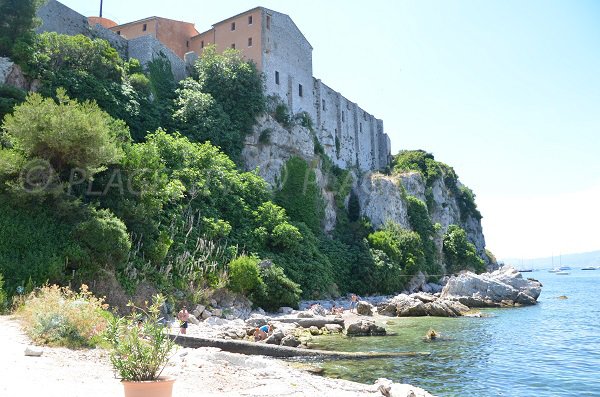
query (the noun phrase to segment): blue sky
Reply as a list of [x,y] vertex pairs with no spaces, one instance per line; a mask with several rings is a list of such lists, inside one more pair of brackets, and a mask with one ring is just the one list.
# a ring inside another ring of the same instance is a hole
[[[208,7],[209,2],[173,0],[104,0],[104,16],[121,23],[154,15],[195,22],[198,30],[203,31],[213,23],[256,6],[261,5],[290,15],[314,47],[313,62],[314,75],[384,121],[385,129],[392,141],[392,151],[421,148],[433,153],[437,159],[453,166],[463,182],[475,191],[483,219],[484,232],[488,246],[499,257],[537,257],[599,249],[600,201],[600,21],[600,1],[523,1],[422,1],[382,0],[367,3],[347,0],[261,1],[227,0]],[[99,0],[62,0],[64,4],[85,15],[98,15]]]

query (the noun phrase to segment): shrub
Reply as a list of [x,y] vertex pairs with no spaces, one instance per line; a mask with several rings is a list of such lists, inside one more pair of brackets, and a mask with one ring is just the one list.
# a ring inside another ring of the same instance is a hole
[[3,313],[6,309],[7,301],[7,297],[6,293],[4,289],[4,279],[2,273],[0,273],[0,313]]
[[5,194],[0,194],[0,270],[5,276],[5,289],[9,297],[14,295],[17,287],[24,286],[30,279],[34,286],[39,286],[49,281],[53,283],[65,281],[65,266],[72,261],[70,253],[76,252],[80,249],[71,237],[74,226],[60,220],[54,210],[47,205],[37,205],[20,202],[11,198]]
[[127,260],[131,246],[130,238],[124,223],[108,210],[101,210],[93,211],[88,219],[80,223],[75,230],[75,240],[80,242],[81,246],[88,249],[91,262],[99,265],[113,268],[117,268]]
[[194,142],[204,142],[208,141],[214,145],[219,147],[231,157],[237,158],[241,152],[242,146],[242,138],[239,131],[233,128],[231,120],[222,107],[210,94],[202,92],[200,84],[189,78],[180,83],[180,87],[177,91],[176,108],[173,117],[180,132]]
[[278,225],[273,229],[272,236],[273,245],[282,249],[294,250],[302,240],[302,236],[297,227],[288,223],[283,223]]
[[247,294],[259,287],[263,283],[260,277],[259,264],[260,260],[256,257],[251,257],[243,255],[230,262],[228,266],[229,270],[229,288],[235,292]]
[[275,195],[276,202],[285,209],[292,220],[305,223],[316,235],[322,232],[321,223],[324,218],[324,202],[321,195],[321,192],[316,180],[316,175],[314,171],[304,159],[294,157],[288,160],[282,173],[284,179],[284,183],[280,190]]
[[259,136],[258,142],[261,144],[269,144],[271,139],[272,129],[268,128],[266,128],[262,130]]
[[368,240],[370,244],[375,264],[375,270],[374,279],[376,280],[379,292],[386,293],[396,292],[401,290],[410,277],[419,271],[424,269],[425,260],[420,236],[415,232],[404,229],[399,225],[391,222],[387,222],[383,229],[375,232],[368,236]]
[[34,30],[38,23],[38,21],[35,17],[37,7],[42,4],[42,0],[3,0],[0,4],[0,56],[5,57],[11,57],[16,61],[21,63],[27,60],[30,55],[29,48],[33,41],[35,35]]
[[167,363],[171,355],[175,343],[161,324],[160,309],[164,302],[164,298],[158,295],[153,297],[152,305],[146,310],[129,304],[133,310],[129,316],[122,318],[113,318],[109,323],[105,336],[111,347],[110,357],[111,363],[121,379],[127,381],[149,381],[158,379]]
[[105,329],[110,315],[106,310],[108,306],[103,303],[103,299],[94,297],[88,290],[86,285],[82,285],[79,294],[66,287],[62,288],[56,285],[42,287],[25,298],[23,305],[18,309],[17,314],[22,321],[26,333],[37,343],[54,346],[64,346],[74,348],[95,346],[102,342],[101,334]]
[[227,49],[221,54],[217,53],[215,46],[209,46],[203,49],[202,57],[196,62],[195,67],[201,91],[211,95],[227,114],[232,124],[232,128],[240,133],[242,138],[251,132],[257,116],[266,110],[266,99],[263,91],[264,87],[263,77],[253,62],[248,62],[239,50]]
[[254,304],[268,311],[274,311],[283,306],[298,308],[299,301],[302,291],[299,285],[288,278],[281,267],[272,264],[261,269],[260,274],[265,286],[260,289],[251,296]]
[[27,95],[26,91],[20,89],[15,87],[3,84],[0,84],[0,125],[5,115],[11,113],[14,107],[24,101]]
[[413,196],[407,196],[408,207],[407,210],[409,220],[411,227],[421,238],[423,252],[425,256],[425,266],[423,270],[430,275],[441,275],[441,270],[439,261],[436,257],[436,250],[434,240],[435,235],[436,235],[434,226],[430,218],[426,204],[424,202]]
[[479,273],[485,271],[485,262],[477,255],[476,248],[473,243],[469,242],[465,231],[457,225],[450,225],[443,239],[443,251],[448,273],[455,273],[466,269],[475,271]]
[[83,178],[88,179],[108,164],[116,163],[121,156],[120,141],[128,139],[128,131],[122,122],[114,120],[94,103],[88,102],[80,103],[67,97],[64,91],[59,89],[57,93],[59,102],[58,104],[49,98],[44,98],[36,93],[29,95],[26,102],[16,107],[12,115],[7,115],[3,127],[10,141],[30,158],[39,158],[47,161],[57,173],[66,173],[65,179],[73,168],[83,173]]
[[289,111],[286,105],[282,103],[278,103],[275,108],[274,114],[273,116],[276,121],[282,126],[287,129],[291,128],[293,126],[292,119],[290,115]]

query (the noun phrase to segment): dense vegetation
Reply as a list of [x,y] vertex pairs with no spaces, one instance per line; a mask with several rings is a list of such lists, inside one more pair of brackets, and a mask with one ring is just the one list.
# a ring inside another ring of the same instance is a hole
[[[0,136],[0,269],[9,297],[49,282],[76,284],[92,280],[99,271],[113,273],[129,293],[144,281],[172,297],[191,302],[201,301],[203,288],[227,287],[248,297],[265,309],[297,305],[300,297],[334,296],[343,293],[397,292],[418,271],[440,276],[440,259],[433,241],[439,230],[432,224],[425,203],[408,196],[409,231],[391,222],[377,232],[361,217],[357,195],[351,194],[352,174],[333,165],[316,140],[314,162],[295,157],[287,160],[275,193],[257,173],[240,171],[240,155],[245,136],[250,133],[258,115],[267,110],[261,74],[235,50],[218,54],[214,48],[206,48],[191,77],[176,84],[167,59],[160,56],[144,68],[134,59],[124,61],[106,41],[48,33],[26,37],[28,53],[20,62],[31,78],[40,79],[41,91],[25,98],[25,93],[0,86],[0,111],[5,113]],[[393,168],[398,172],[409,169],[423,173],[429,187],[438,176],[454,182],[455,194],[462,199],[461,213],[475,214],[474,196],[470,190],[458,187],[453,170],[422,151],[397,155]],[[452,228],[444,240],[444,255],[456,272],[464,263],[480,271],[464,236]],[[333,233],[323,233],[325,206],[317,181],[316,166],[322,170],[328,189],[335,193],[337,224]],[[281,102],[272,110],[285,128],[298,123],[312,131],[312,122],[306,114],[292,115]],[[268,143],[270,132],[262,132],[262,143]]]
[[409,171],[415,171],[420,173],[426,185],[426,196],[428,208],[431,208],[433,204],[433,196],[432,189],[435,182],[441,180],[450,191],[457,202],[463,223],[470,216],[479,221],[482,217],[475,203],[475,196],[471,189],[458,183],[458,177],[453,168],[441,162],[435,160],[433,155],[422,150],[402,150],[393,158],[392,165],[392,170],[396,173],[403,173]]

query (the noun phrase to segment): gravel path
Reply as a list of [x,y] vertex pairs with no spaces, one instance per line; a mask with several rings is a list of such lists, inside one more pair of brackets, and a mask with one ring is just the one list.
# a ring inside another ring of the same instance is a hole
[[[317,376],[292,367],[284,362],[260,356],[248,356],[223,352],[213,348],[179,349],[174,355],[164,374],[176,376],[173,397],[224,396],[320,396],[366,396],[381,397],[380,393],[375,386]],[[0,372],[3,380],[0,384],[0,396],[91,397],[122,396],[122,387],[114,376],[106,351],[100,349],[84,350],[71,350],[63,348],[44,348],[42,357],[28,357],[23,354],[29,342],[14,317],[0,316]],[[420,389],[413,388],[420,397]]]

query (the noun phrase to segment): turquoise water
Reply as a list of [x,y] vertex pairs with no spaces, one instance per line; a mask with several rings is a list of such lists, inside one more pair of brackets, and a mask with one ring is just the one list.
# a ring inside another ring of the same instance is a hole
[[[381,376],[398,382],[409,383],[423,388],[438,396],[600,396],[600,270],[590,271],[573,270],[566,276],[540,271],[523,274],[540,280],[544,286],[537,306],[505,309],[488,309],[483,312],[492,316],[487,318],[392,318],[387,331],[396,332],[397,336],[351,338],[330,336],[317,338],[313,347],[345,351],[429,351],[432,355],[421,357],[405,357],[379,360],[335,361],[321,363],[327,376],[371,383]],[[445,340],[426,342],[423,337],[429,328],[433,328],[444,336]],[[566,294],[567,300],[556,299]]]

